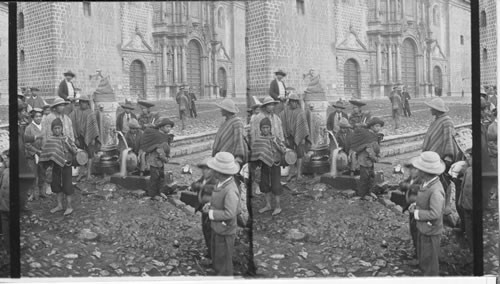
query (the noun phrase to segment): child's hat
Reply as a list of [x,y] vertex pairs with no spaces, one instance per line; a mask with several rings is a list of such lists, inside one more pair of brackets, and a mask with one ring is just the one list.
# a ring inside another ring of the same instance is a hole
[[270,119],[266,117],[264,118],[260,121],[260,128],[262,128],[262,127],[267,125],[267,126],[271,127],[271,121],[269,120]]
[[55,129],[53,128],[57,126],[63,127],[63,124],[60,118],[56,118],[53,122],[52,120],[51,127],[51,129]]

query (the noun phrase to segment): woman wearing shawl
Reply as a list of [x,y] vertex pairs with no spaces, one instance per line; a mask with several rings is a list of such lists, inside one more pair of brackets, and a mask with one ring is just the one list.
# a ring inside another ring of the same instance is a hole
[[56,118],[51,122],[51,127],[53,135],[49,137],[43,145],[40,157],[40,162],[49,162],[53,163],[52,178],[51,188],[54,193],[57,193],[57,206],[49,212],[54,213],[64,210],[63,205],[63,199],[66,195],[67,207],[63,215],[68,215],[73,212],[72,201],[72,195],[74,191],[72,183],[72,164],[73,156],[77,150],[76,146],[72,140],[63,134],[63,124],[60,118]]
[[281,213],[280,196],[282,193],[280,164],[282,157],[286,150],[286,148],[282,141],[271,133],[271,121],[266,117],[260,121],[261,135],[257,137],[251,147],[252,151],[250,160],[258,164],[256,171],[256,179],[259,183],[261,192],[265,193],[266,206],[258,211],[262,213],[272,210],[271,203],[272,196],[274,195],[276,203],[276,207],[272,214],[273,216]]
[[31,197],[30,195],[29,200],[33,199],[36,200],[40,197],[45,197],[43,190],[45,179],[45,171],[41,163],[39,163],[39,158],[41,153],[42,145],[42,135],[43,135],[41,123],[42,115],[43,110],[39,108],[34,108],[31,113],[32,121],[27,127],[24,134],[27,137],[34,137],[35,141],[32,143],[25,143],[26,155],[28,164],[31,168],[35,174],[35,182],[33,187]]

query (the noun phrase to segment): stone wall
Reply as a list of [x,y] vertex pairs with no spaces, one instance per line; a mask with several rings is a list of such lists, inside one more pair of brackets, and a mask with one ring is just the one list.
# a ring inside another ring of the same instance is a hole
[[8,105],[9,92],[8,83],[9,85],[8,60],[8,43],[9,45],[8,36],[8,19],[9,15],[8,10],[8,6],[7,2],[0,2],[0,105]]
[[[497,74],[496,70],[497,66],[497,30],[496,0],[479,0],[480,12],[484,10],[486,14],[487,23],[486,27],[480,27],[481,69],[481,83],[484,85],[497,85]],[[484,54],[483,49],[487,48],[488,59],[484,61]]]
[[251,93],[259,95],[267,94],[270,82],[274,77],[274,71],[281,68],[288,74],[285,80],[285,84],[290,87],[294,87],[299,93],[306,89],[306,83],[303,79],[303,74],[314,68],[321,76],[321,82],[329,98],[335,95],[333,87],[336,82],[335,40],[334,19],[334,2],[326,0],[310,1],[304,1],[304,14],[298,11],[297,6],[298,1],[292,0],[281,0],[279,1],[263,1],[259,3],[249,3],[247,14],[248,19],[247,26],[247,35],[249,43],[249,55],[250,83]]
[[245,7],[244,2],[240,1],[230,3],[233,7],[232,21],[231,28],[233,29],[232,38],[232,56],[233,78],[231,82],[234,85],[233,92],[236,97],[245,97],[247,85],[246,76],[246,60],[245,37],[246,26],[245,25]]

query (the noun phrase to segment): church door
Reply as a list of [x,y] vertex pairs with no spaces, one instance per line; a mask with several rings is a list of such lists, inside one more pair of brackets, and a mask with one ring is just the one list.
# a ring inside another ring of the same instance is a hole
[[354,60],[352,59],[348,59],[350,60],[347,60],[344,66],[344,93],[346,97],[359,98],[360,98],[359,73],[359,67],[358,63]]
[[188,44],[186,63],[187,63],[187,83],[192,89],[192,90],[196,95],[199,98],[203,97],[204,93],[202,87],[202,76],[201,53],[201,48],[198,42],[192,39]]
[[402,78],[403,84],[407,86],[407,89],[412,96],[416,96],[417,75],[416,60],[416,48],[414,44],[410,39],[405,39],[402,46],[401,62],[401,66]]
[[132,96],[137,95],[137,98],[142,99],[146,99],[146,83],[145,85],[146,77],[146,73],[144,65],[141,61],[137,60],[135,60],[131,63],[130,68],[130,95]]

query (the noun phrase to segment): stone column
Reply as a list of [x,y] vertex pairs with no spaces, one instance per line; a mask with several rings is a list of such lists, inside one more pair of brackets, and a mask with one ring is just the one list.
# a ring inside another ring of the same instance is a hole
[[207,53],[208,60],[207,58],[208,68],[207,67],[208,73],[208,84],[209,86],[208,91],[208,95],[211,99],[213,90],[213,84],[212,80],[213,76],[212,59],[212,57],[211,48],[208,48]]
[[162,45],[162,79],[161,81],[163,85],[166,85],[167,81],[167,76],[168,72],[167,69],[168,64],[167,49],[166,43],[165,41]]
[[380,17],[379,12],[380,14],[380,0],[376,0],[375,7],[375,19],[377,22],[380,21]]
[[165,4],[162,2],[160,2],[160,19],[159,19],[162,24],[164,21],[164,20]]
[[402,83],[402,65],[401,67],[402,62],[401,57],[400,44],[397,44],[396,47],[396,66],[397,64],[396,68],[397,72],[396,71],[397,77],[397,81],[398,83]]
[[173,51],[173,74],[174,80],[173,82],[176,86],[179,81],[178,78],[178,59],[177,46],[174,46],[172,47]]
[[190,17],[190,2],[186,2],[186,22]]
[[405,16],[406,9],[405,4],[405,0],[400,0],[401,2],[401,16],[404,20]]
[[177,23],[177,3],[174,1],[172,1],[172,23],[175,24]]
[[387,47],[388,52],[388,76],[389,78],[388,82],[390,85],[393,81],[393,60],[392,45],[390,42]]
[[186,52],[186,47],[184,46],[179,47],[181,48],[182,64],[182,80],[183,84],[187,84],[187,69]]
[[391,21],[390,18],[391,13],[390,8],[390,0],[386,0],[386,22],[390,22]]
[[382,72],[381,68],[382,62],[381,47],[381,43],[379,42],[376,43],[377,53],[377,57],[376,55],[377,61],[377,82],[380,84],[382,81]]

